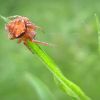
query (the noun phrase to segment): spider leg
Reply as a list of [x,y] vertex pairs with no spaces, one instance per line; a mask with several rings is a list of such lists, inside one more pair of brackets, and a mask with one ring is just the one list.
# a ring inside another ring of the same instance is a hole
[[42,44],[43,45],[48,46],[48,43],[44,42],[43,42],[36,40],[33,39],[32,42],[34,42],[38,44]]
[[11,20],[18,18],[16,17],[21,17],[18,15],[14,15],[16,16],[12,16],[6,17]]
[[19,38],[18,41],[18,43],[21,43],[22,42],[22,38]]

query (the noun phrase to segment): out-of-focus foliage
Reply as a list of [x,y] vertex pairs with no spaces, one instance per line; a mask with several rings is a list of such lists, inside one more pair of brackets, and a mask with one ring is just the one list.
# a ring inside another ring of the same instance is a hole
[[[98,0],[0,0],[0,14],[4,16],[21,15],[29,17],[35,24],[43,28],[45,32],[43,35],[41,31],[37,31],[37,39],[42,41],[46,41],[55,45],[54,47],[47,47],[41,46],[56,62],[60,67],[65,76],[69,77],[69,79],[73,81],[79,85],[85,92],[88,96],[89,96],[94,100],[99,100],[100,98],[100,77],[99,79],[100,72],[100,68],[98,46],[98,35],[97,30],[96,19],[94,15],[95,13],[99,16],[97,17],[100,18],[100,1]],[[44,65],[36,55],[32,55],[23,44],[19,44],[15,43],[18,41],[11,41],[7,38],[7,34],[4,30],[4,24],[2,20],[0,20],[0,100],[42,100],[35,89],[36,88],[31,88],[30,84],[29,84],[23,79],[23,75],[27,72],[43,81],[44,85],[45,83],[49,89],[55,97],[58,100],[71,100],[70,98],[57,87],[55,83],[51,73],[44,66]]]

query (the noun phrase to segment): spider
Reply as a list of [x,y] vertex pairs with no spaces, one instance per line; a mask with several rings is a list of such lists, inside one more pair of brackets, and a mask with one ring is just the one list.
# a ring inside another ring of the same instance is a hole
[[8,35],[9,39],[13,40],[14,39],[18,39],[18,43],[24,42],[25,45],[27,42],[27,40],[31,40],[29,41],[33,42],[45,45],[46,47],[48,44],[49,43],[41,42],[35,39],[36,35],[36,32],[35,32],[38,27],[39,26],[34,25],[27,17],[21,16],[10,16],[12,17],[7,17],[11,20],[5,25],[5,29],[8,31]]

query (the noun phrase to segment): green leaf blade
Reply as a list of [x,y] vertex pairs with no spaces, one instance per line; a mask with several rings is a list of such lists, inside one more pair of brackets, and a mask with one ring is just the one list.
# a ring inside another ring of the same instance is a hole
[[67,79],[61,72],[58,67],[55,63],[42,49],[36,44],[29,41],[28,40],[27,46],[31,51],[32,53],[36,53],[42,60],[47,66],[48,64],[47,68],[53,73],[54,77],[56,77],[58,81],[59,81],[66,92],[67,94],[73,98],[76,98],[78,100],[89,100],[91,99],[87,96],[85,94],[77,85]]

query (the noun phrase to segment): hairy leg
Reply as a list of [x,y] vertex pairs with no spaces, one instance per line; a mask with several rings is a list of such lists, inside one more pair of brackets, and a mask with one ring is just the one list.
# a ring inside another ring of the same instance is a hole
[[32,42],[34,42],[38,44],[42,44],[43,45],[48,46],[48,43],[44,42],[43,42],[36,40],[33,39]]

